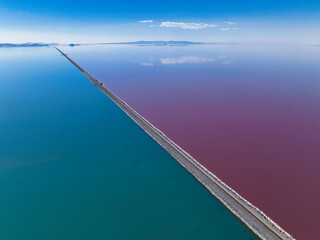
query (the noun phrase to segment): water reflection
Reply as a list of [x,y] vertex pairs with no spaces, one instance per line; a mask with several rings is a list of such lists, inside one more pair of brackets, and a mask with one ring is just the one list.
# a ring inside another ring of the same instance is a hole
[[230,58],[224,55],[220,55],[214,58],[212,57],[208,58],[210,57],[192,56],[171,57],[167,57],[161,58],[157,61],[156,62],[153,58],[146,60],[148,61],[139,62],[140,65],[143,66],[151,67],[158,63],[160,63],[164,65],[187,64],[191,64],[210,63],[214,63],[226,65],[234,63],[233,62],[234,57]]
[[215,60],[212,58],[205,58],[197,56],[182,56],[184,57],[174,58],[164,58],[160,59],[161,63],[164,64],[176,64],[193,63],[201,63],[212,62]]
[[139,64],[142,66],[154,66],[154,63],[150,62],[143,62]]

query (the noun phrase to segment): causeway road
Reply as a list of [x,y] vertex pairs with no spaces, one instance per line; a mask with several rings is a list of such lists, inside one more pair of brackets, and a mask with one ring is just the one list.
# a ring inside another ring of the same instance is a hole
[[222,203],[250,229],[263,240],[291,240],[295,239],[274,222],[261,211],[246,200],[204,167],[186,152],[171,140],[163,133],[140,115],[126,103],[114,94],[100,82],[88,73],[59,49],[55,48],[76,67],[96,86],[104,93],[153,139],[161,146],[188,171]]

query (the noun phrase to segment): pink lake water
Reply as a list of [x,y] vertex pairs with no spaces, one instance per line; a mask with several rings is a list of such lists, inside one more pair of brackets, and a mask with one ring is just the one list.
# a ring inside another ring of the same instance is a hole
[[111,90],[184,149],[203,165],[240,194],[264,212],[283,228],[299,240],[320,240],[320,234],[320,107],[320,46],[256,45],[217,45],[161,46],[109,45],[71,48],[67,47],[60,48],[92,75],[104,83]]

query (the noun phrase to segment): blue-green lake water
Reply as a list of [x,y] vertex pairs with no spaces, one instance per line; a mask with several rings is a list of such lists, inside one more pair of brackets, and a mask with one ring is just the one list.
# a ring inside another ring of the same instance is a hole
[[114,240],[201,239],[258,239],[249,230],[165,151],[145,133],[81,73],[53,48],[9,48],[0,50],[0,240],[33,240],[110,239]]

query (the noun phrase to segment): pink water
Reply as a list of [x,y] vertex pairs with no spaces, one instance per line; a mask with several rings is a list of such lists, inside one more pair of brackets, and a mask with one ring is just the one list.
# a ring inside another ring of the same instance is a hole
[[320,239],[320,113],[320,48],[312,46],[308,47],[288,46],[230,46],[217,45],[211,46],[147,47],[123,46],[68,48],[62,49],[91,74],[104,82],[108,87],[206,167],[240,194],[259,208],[297,239],[316,240]]

